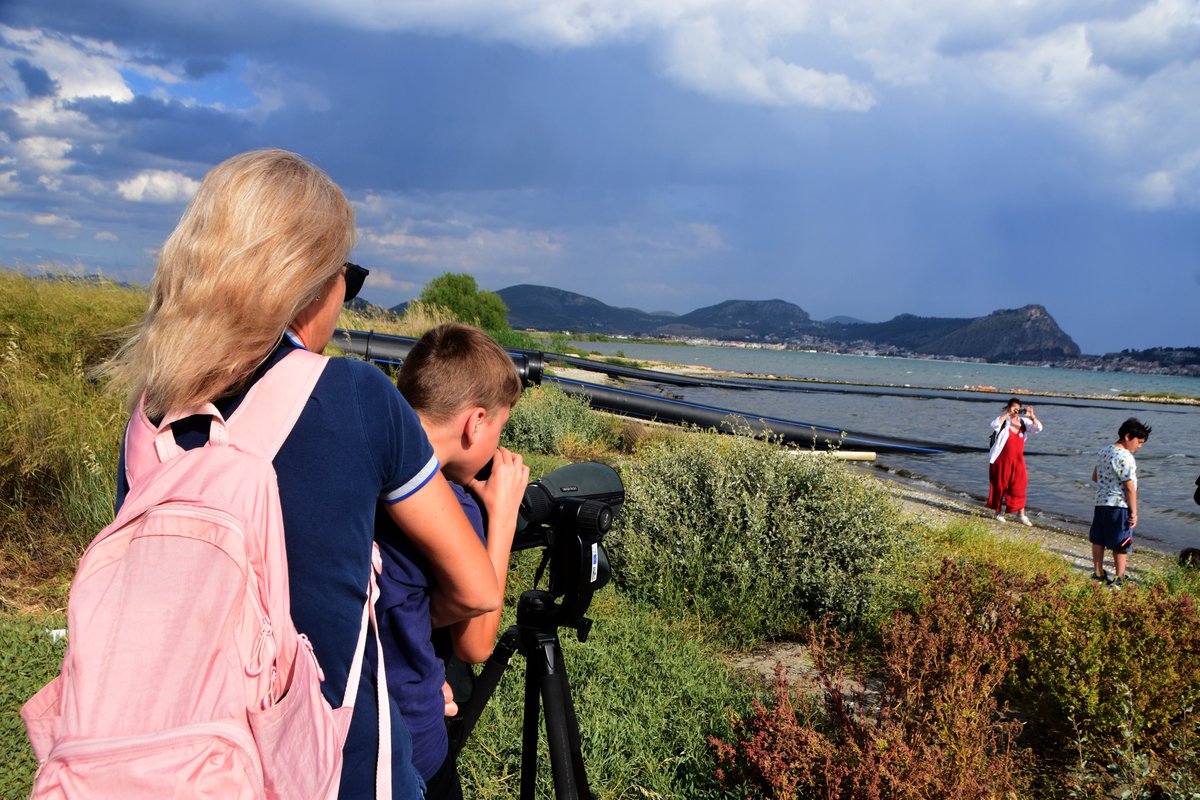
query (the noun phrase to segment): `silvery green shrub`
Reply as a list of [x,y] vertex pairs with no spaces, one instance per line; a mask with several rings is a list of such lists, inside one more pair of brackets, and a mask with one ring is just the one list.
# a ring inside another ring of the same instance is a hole
[[585,399],[568,395],[552,384],[528,388],[514,408],[503,433],[501,443],[505,446],[523,453],[562,453],[564,442],[607,444],[612,437],[611,430],[601,415],[593,412]]
[[627,498],[607,543],[615,581],[628,593],[671,612],[697,616],[718,624],[721,637],[738,643],[795,633],[805,621],[833,614],[839,626],[863,626],[877,609],[878,596],[909,546],[898,505],[874,479],[856,473],[828,454],[790,450],[747,436],[723,436],[712,433],[689,432],[651,442],[621,469]]

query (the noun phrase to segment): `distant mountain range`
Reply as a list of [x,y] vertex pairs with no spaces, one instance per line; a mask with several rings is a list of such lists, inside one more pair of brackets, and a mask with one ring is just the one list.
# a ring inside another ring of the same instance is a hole
[[797,305],[778,299],[760,301],[730,300],[680,315],[645,312],[635,308],[615,308],[590,297],[550,287],[524,284],[504,288],[497,292],[509,309],[509,323],[513,328],[601,334],[764,343],[852,351],[971,358],[1003,362],[1060,361],[1079,357],[1080,349],[1040,304],[1016,309],[1003,309],[979,318],[937,318],[903,314],[883,323],[867,323],[846,316],[818,322]]

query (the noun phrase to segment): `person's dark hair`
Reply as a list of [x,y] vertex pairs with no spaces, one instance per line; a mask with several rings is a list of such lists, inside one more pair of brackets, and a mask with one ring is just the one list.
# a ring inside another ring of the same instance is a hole
[[1178,556],[1178,562],[1182,567],[1194,569],[1200,568],[1200,548],[1190,547],[1186,547],[1181,550]]
[[1140,439],[1148,440],[1150,436],[1152,428],[1142,423],[1136,418],[1131,417],[1124,421],[1121,425],[1118,431],[1118,440],[1124,440],[1129,436]]
[[1020,398],[1012,397],[1005,403],[1005,409],[1011,408],[1014,405],[1020,406],[1022,402],[1018,399]]

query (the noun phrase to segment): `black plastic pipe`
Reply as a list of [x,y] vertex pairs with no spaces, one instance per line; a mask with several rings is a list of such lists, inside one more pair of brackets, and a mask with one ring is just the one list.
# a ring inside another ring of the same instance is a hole
[[546,376],[545,380],[554,382],[567,394],[586,397],[591,407],[637,418],[675,424],[691,424],[730,433],[748,430],[754,433],[776,436],[788,443],[815,448],[914,454],[937,454],[949,451],[972,451],[979,448],[962,448],[952,445],[934,444],[861,433],[852,433],[828,426],[753,415],[739,411],[651,395],[564,378]]
[[[678,424],[692,424],[729,433],[747,429],[755,433],[778,436],[786,442],[806,447],[914,454],[936,454],[944,452],[976,452],[981,448],[907,440],[864,433],[851,433],[834,427],[754,415],[734,410],[673,399],[570,379],[544,375],[542,369],[544,360],[560,361],[560,354],[518,350],[509,352],[527,385],[551,381],[568,394],[585,397],[593,408],[642,419]],[[416,340],[409,337],[337,329],[332,343],[346,351],[355,353],[378,363],[396,365],[401,363]],[[567,356],[574,367],[610,374],[614,366]],[[663,383],[664,373],[638,369],[638,378]]]
[[[376,363],[399,366],[417,340],[415,338],[343,329],[337,328],[331,343],[345,351],[360,355]],[[541,352],[535,351],[517,350],[508,351],[513,360],[523,384],[527,386],[540,384],[543,376],[544,363]]]

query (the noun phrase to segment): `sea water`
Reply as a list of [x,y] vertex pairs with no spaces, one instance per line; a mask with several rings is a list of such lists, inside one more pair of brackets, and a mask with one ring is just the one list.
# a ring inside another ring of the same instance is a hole
[[[1200,470],[1200,406],[1126,401],[1117,396],[1171,394],[1200,399],[1200,378],[1015,366],[907,358],[892,358],[728,347],[652,345],[612,342],[579,342],[575,345],[586,351],[638,359],[700,365],[731,372],[811,379],[813,391],[785,392],[676,387],[661,390],[690,401],[756,415],[831,426],[850,432],[978,448],[977,452],[928,455],[878,454],[875,466],[983,503],[988,489],[987,446],[990,426],[1011,395],[1034,407],[1046,429],[1026,439],[1026,460],[1029,476],[1028,504],[1031,517],[1085,535],[1093,504],[1091,473],[1098,449],[1115,440],[1120,422],[1133,415],[1154,428],[1150,440],[1137,454],[1139,477],[1139,521],[1134,543],[1170,552],[1185,546],[1200,546],[1200,508],[1192,500]],[[1040,393],[1094,396],[1090,399],[1044,396]]]

